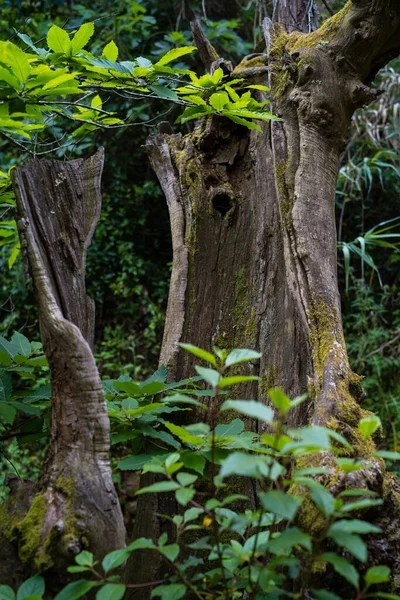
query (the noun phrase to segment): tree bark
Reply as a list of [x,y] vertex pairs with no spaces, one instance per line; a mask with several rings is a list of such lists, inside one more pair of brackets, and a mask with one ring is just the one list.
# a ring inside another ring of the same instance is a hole
[[[99,217],[101,204],[100,185],[104,151],[100,151],[89,159],[63,162],[34,159],[15,170],[14,178],[22,245],[27,253],[39,310],[41,336],[50,367],[52,383],[51,441],[44,468],[28,511],[22,518],[20,514],[10,534],[17,547],[20,559],[32,572],[40,572],[56,567],[64,572],[66,564],[73,562],[73,557],[84,549],[90,550],[99,558],[125,544],[125,532],[122,515],[112,478],[109,456],[109,423],[102,386],[92,353],[94,325],[94,303],[85,294],[85,271],[86,253]],[[6,510],[12,508],[14,502],[12,493]]]
[[[278,25],[272,32],[267,68],[243,62],[232,72],[232,78],[252,76],[251,83],[270,84],[273,110],[284,120],[265,125],[261,134],[216,117],[199,122],[193,133],[186,135],[156,135],[146,142],[150,160],[165,194],[170,213],[174,257],[168,308],[160,362],[167,364],[171,381],[191,376],[196,359],[179,349],[177,342],[189,342],[206,349],[246,347],[262,351],[262,362],[250,366],[247,373],[261,376],[260,384],[242,386],[239,397],[267,401],[267,390],[278,385],[291,397],[307,392],[310,399],[292,414],[290,423],[293,427],[312,423],[330,426],[345,435],[360,458],[374,451],[373,442],[363,442],[356,425],[366,413],[360,405],[363,395],[359,378],[350,368],[343,336],[338,286],[334,202],[340,156],[354,109],[374,99],[378,92],[368,86],[378,70],[400,51],[400,6],[397,0],[353,0],[312,34],[287,33]],[[374,518],[385,531],[369,545],[371,564],[389,564],[396,582],[400,576],[399,486],[377,459],[357,477],[343,477],[337,491],[345,487],[368,487],[381,494],[386,502],[381,510],[374,509]],[[139,521],[136,534],[153,537],[160,525]],[[145,581],[150,574],[137,569],[137,580]],[[138,512],[146,500],[140,497]],[[205,418],[194,412],[193,420]]]

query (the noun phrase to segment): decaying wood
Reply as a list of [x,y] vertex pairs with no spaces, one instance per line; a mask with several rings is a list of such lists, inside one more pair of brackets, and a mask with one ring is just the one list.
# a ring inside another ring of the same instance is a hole
[[[363,446],[356,428],[360,418],[367,414],[360,404],[363,398],[359,378],[350,368],[343,337],[338,286],[334,203],[339,161],[353,110],[375,97],[377,92],[368,86],[379,68],[400,51],[400,6],[397,0],[355,0],[313,34],[287,33],[281,26],[267,32],[271,37],[269,67],[251,73],[251,83],[270,84],[274,112],[284,119],[262,127],[262,133],[247,130],[215,116],[199,122],[193,134],[150,137],[146,148],[172,211],[171,224],[174,246],[180,249],[172,264],[178,276],[171,287],[162,354],[172,380],[192,376],[196,359],[177,349],[176,341],[189,342],[209,350],[213,347],[252,347],[264,353],[261,362],[248,367],[246,373],[260,375],[260,384],[242,386],[238,397],[267,401],[268,388],[279,386],[292,397],[308,391],[309,401],[292,414],[290,425],[319,424],[333,426],[351,441],[359,456],[369,456],[374,449],[372,441]],[[335,491],[350,487],[366,487],[379,493],[385,500],[382,510],[375,509],[374,517],[385,532],[369,545],[371,560],[391,565],[395,582],[400,576],[400,537],[398,527],[399,488],[380,460],[370,460],[369,466],[356,477],[342,477]],[[234,70],[233,77],[246,77],[247,60]],[[151,535],[152,523],[142,524],[140,535]],[[144,581],[138,571],[136,581]],[[193,416],[203,420],[204,413]]]
[[[109,423],[102,386],[91,349],[94,327],[94,305],[85,292],[85,265],[86,255],[100,212],[101,200],[100,185],[104,151],[100,151],[90,159],[61,162],[35,159],[14,170],[14,183],[20,222],[22,226],[39,312],[41,336],[50,367],[52,384],[51,442],[44,469],[35,490],[36,494],[24,521],[16,525],[20,558],[34,570],[43,570],[73,561],[74,555],[87,548],[100,557],[112,550],[125,546],[125,533],[121,511],[112,478],[109,456]],[[23,528],[31,520],[35,523],[36,540],[32,545],[26,537],[33,534]]]

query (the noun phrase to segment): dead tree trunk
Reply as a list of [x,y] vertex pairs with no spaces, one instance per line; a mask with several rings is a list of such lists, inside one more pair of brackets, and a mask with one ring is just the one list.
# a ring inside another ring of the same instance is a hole
[[[114,549],[125,546],[125,532],[121,511],[112,479],[109,457],[109,422],[101,383],[92,352],[94,325],[94,303],[85,294],[85,269],[86,255],[100,212],[101,200],[100,189],[103,155],[102,150],[90,159],[61,162],[35,159],[16,169],[14,177],[22,245],[28,258],[39,310],[41,336],[50,367],[52,383],[52,412],[50,448],[40,480],[32,492],[32,501],[25,515],[19,514],[9,534],[21,561],[31,572],[45,571],[56,566],[65,572],[65,564],[72,562],[74,555],[87,548],[99,558]],[[4,510],[11,512],[16,499],[12,494]]]
[[[186,135],[156,135],[146,142],[150,160],[164,190],[170,213],[174,259],[161,362],[168,365],[171,380],[191,376],[195,359],[182,352],[176,344],[182,340],[206,348],[251,347],[264,353],[261,363],[251,367],[251,373],[261,376],[260,385],[243,387],[239,396],[266,402],[268,389],[278,385],[291,397],[308,391],[309,401],[293,415],[291,425],[321,424],[336,428],[350,440],[359,456],[369,455],[374,446],[363,444],[356,427],[365,412],[360,405],[362,397],[360,378],[350,368],[343,337],[338,286],[334,202],[339,160],[353,111],[377,96],[377,91],[368,86],[378,70],[400,51],[400,6],[397,0],[353,0],[312,34],[288,33],[278,25],[272,30],[270,54],[244,61],[231,73],[233,78],[251,76],[251,83],[270,84],[274,111],[284,120],[264,126],[261,134],[216,117],[199,122],[193,133]],[[385,531],[387,551],[382,556],[383,540],[376,540],[376,548],[370,547],[370,558],[392,566],[395,578],[400,571],[400,545],[398,533],[398,486],[385,472],[384,465],[377,460],[364,476],[367,485],[385,497],[385,506],[375,517]],[[151,536],[157,532],[142,520],[137,524],[140,535]]]

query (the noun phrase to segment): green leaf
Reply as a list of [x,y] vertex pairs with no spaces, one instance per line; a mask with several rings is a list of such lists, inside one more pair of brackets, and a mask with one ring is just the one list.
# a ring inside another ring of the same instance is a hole
[[90,567],[80,566],[71,566],[67,568],[67,571],[70,573],[79,573],[86,572],[90,570]]
[[340,597],[333,593],[325,590],[312,590],[313,593],[317,599],[318,600],[342,600],[341,597]]
[[0,585],[0,600],[15,600],[15,594],[11,587],[10,587],[6,585]]
[[369,438],[381,425],[381,421],[379,417],[375,415],[368,416],[370,417],[361,419],[358,426],[358,429],[362,434],[365,438]]
[[188,503],[194,496],[196,492],[194,488],[181,488],[175,492],[176,499],[182,506],[186,506]]
[[166,385],[165,383],[156,381],[152,381],[152,382],[146,384],[140,387],[140,389],[143,395],[155,395],[161,392],[165,389]]
[[23,583],[19,588],[17,594],[17,600],[24,600],[29,596],[35,595],[41,597],[44,593],[45,587],[45,583],[43,577],[37,575],[30,578]]
[[15,347],[18,351],[18,354],[27,357],[31,355],[32,349],[31,345],[28,339],[24,335],[19,332],[15,332],[11,338],[11,342]]
[[330,532],[329,537],[338,545],[344,548],[359,560],[363,562],[367,561],[367,548],[365,544],[359,535],[352,534],[343,532]]
[[102,54],[102,56],[109,60],[113,62],[117,61],[119,52],[117,46],[113,40],[111,40],[104,48]]
[[326,553],[321,556],[322,560],[324,560],[331,564],[336,572],[346,579],[347,581],[357,589],[358,589],[359,585],[359,575],[357,571],[353,565],[347,560],[341,557],[334,553]]
[[217,366],[216,359],[214,355],[196,346],[189,344],[179,343],[178,345],[187,351],[196,356],[210,363],[214,366]]
[[4,351],[12,358],[18,354],[18,349],[15,345],[14,343],[7,341],[4,337],[0,336],[0,351]]
[[143,395],[142,391],[138,384],[132,382],[128,382],[116,381],[113,383],[113,387],[118,390],[123,391],[127,393],[131,396],[137,397]]
[[220,472],[220,477],[223,478],[232,475],[237,475],[258,478],[270,476],[270,457],[262,455],[253,455],[242,452],[232,452],[227,458],[223,460]]
[[53,52],[60,53],[64,53],[69,55],[71,50],[71,43],[70,38],[67,32],[54,24],[49,30],[47,36],[47,42],[48,46]]
[[[154,381],[162,383],[166,383],[168,374],[167,369],[165,365],[161,365],[149,378],[142,383],[142,387]],[[178,384],[169,384],[169,388],[171,386],[177,385],[181,382],[178,382]]]
[[13,247],[7,262],[8,262],[8,269],[12,269],[13,266],[20,253],[20,242],[18,241]]
[[52,79],[45,84],[42,89],[42,90],[46,90],[55,88],[59,86],[60,86],[67,81],[75,80],[75,74],[67,73],[62,75],[61,75]]
[[390,581],[390,568],[386,566],[375,566],[368,569],[364,577],[365,585],[369,586]]
[[381,457],[388,460],[392,460],[395,461],[400,460],[400,453],[398,452],[384,451],[379,451],[375,453],[375,456]]
[[96,595],[96,600],[121,600],[124,596],[126,590],[126,586],[118,583],[114,584],[112,583],[108,583],[99,590]]
[[[8,404],[4,402],[0,402],[0,419],[11,425],[14,421],[16,415],[16,411],[13,407]],[[0,394],[1,392],[1,387],[0,388]],[[0,381],[0,386],[1,386],[1,382]]]
[[223,389],[232,385],[234,385],[250,381],[258,381],[260,378],[257,376],[231,376],[229,377],[224,377],[224,378],[220,380],[218,385],[220,389]]
[[168,422],[165,422],[165,426],[175,435],[183,442],[197,446],[202,445],[204,442],[203,438],[199,436],[196,436],[192,434],[184,428]]
[[140,549],[155,549],[156,547],[152,540],[148,538],[138,538],[130,544],[127,548],[130,551],[132,551]]
[[340,532],[343,533],[358,533],[363,534],[374,533],[378,533],[382,531],[380,528],[373,525],[366,521],[358,520],[359,519],[349,520],[345,519],[343,520],[339,520],[332,524],[328,531],[328,535],[333,532],[336,533]]
[[89,566],[89,567],[93,566],[94,562],[94,558],[92,553],[87,551],[83,551],[75,557],[75,561],[78,565],[83,566]]
[[127,548],[116,550],[110,553],[105,556],[102,562],[102,566],[105,573],[121,565],[130,557],[130,552]]
[[31,66],[25,53],[17,46],[11,42],[6,42],[4,46],[5,50],[5,56],[3,55],[2,59],[11,69],[13,73],[17,78],[20,82],[25,83],[29,76],[31,70]]
[[80,26],[80,27],[72,39],[71,44],[72,56],[76,55],[78,52],[84,48],[92,36],[94,32],[94,23],[90,22],[91,23],[86,23]]
[[219,373],[213,369],[206,368],[202,367],[200,367],[196,365],[195,368],[198,373],[206,382],[207,383],[214,388],[218,386],[221,379],[221,377]]
[[289,555],[294,547],[299,545],[311,552],[312,544],[311,537],[305,534],[297,528],[289,528],[284,531],[277,537],[271,540],[268,544],[268,550],[274,554],[282,555]]
[[245,86],[246,88],[259,90],[264,91],[270,91],[270,90],[267,86],[263,85],[253,84],[255,85],[251,85]]
[[218,111],[222,111],[227,104],[230,104],[230,100],[228,94],[225,92],[218,92],[220,93],[215,93],[210,96],[209,101],[211,105],[214,108]]
[[17,78],[9,71],[5,68],[0,66],[0,82],[5,81],[9,86],[18,91],[20,88],[20,84]]
[[162,554],[172,562],[174,562],[178,556],[180,551],[178,544],[173,544],[166,546],[158,547],[159,552]]
[[254,360],[261,358],[261,353],[252,350],[246,349],[234,349],[227,357],[225,361],[225,366],[231,366],[235,364],[247,361]]
[[274,415],[273,410],[269,407],[259,402],[251,400],[226,400],[222,405],[220,411],[229,410],[234,410],[239,413],[249,417],[261,420],[268,423],[272,423],[274,420]]
[[144,493],[152,493],[165,492],[174,491],[180,487],[176,482],[172,481],[161,481],[163,482],[158,482],[144,488],[143,488],[136,492],[136,496]]
[[[146,463],[151,461],[152,456],[148,454],[137,454],[139,455],[130,456],[126,458],[119,462],[117,468],[121,470],[138,470],[142,468]],[[169,455],[166,453],[160,456],[160,458]]]
[[334,513],[335,509],[335,499],[333,495],[329,491],[325,489],[321,486],[313,486],[311,489],[311,495],[314,502],[318,509],[322,512],[325,517],[330,517]]
[[181,472],[177,474],[177,480],[182,486],[186,486],[190,485],[195,482],[198,478],[196,475],[184,472]]
[[164,99],[173,100],[179,100],[179,98],[175,91],[167,87],[159,85],[148,85],[149,89],[153,91],[157,96]]
[[80,598],[86,594],[89,590],[98,585],[96,582],[81,579],[81,580],[76,581],[69,584],[64,588],[55,596],[54,600],[76,600]]
[[374,592],[375,596],[375,598],[382,598],[388,600],[400,600],[400,596],[393,594],[381,592]]
[[186,46],[179,48],[175,48],[166,53],[156,64],[156,66],[162,66],[171,62],[183,56],[192,52],[197,49],[195,46]]
[[179,600],[185,596],[186,592],[186,586],[182,584],[176,583],[175,584],[161,585],[153,589],[151,593],[151,599],[157,596],[161,598],[161,600]]
[[244,428],[244,424],[242,420],[238,419],[235,419],[229,423],[225,424],[222,423],[216,426],[215,431],[215,435],[219,438],[232,436],[240,434]]
[[204,457],[198,453],[194,452],[184,452],[181,456],[181,460],[186,468],[194,470],[202,475],[204,472],[205,462],[206,462]]
[[278,515],[290,521],[295,517],[297,511],[303,500],[302,498],[285,493],[279,490],[273,490],[266,493],[260,493],[260,496],[263,507],[268,511]]
[[282,390],[277,388],[275,389],[271,389],[267,392],[274,406],[280,410],[283,414],[287,412],[291,407],[291,401]]

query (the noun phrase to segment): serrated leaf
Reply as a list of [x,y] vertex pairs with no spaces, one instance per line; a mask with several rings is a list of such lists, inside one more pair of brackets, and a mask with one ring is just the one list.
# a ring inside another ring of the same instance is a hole
[[228,94],[225,92],[218,92],[220,93],[215,93],[210,96],[209,101],[212,107],[216,109],[218,111],[223,111],[224,107],[228,104],[230,104],[230,100]]
[[198,48],[194,46],[187,46],[179,48],[175,48],[167,52],[154,66],[162,66],[171,62],[183,56],[191,53]]
[[14,345],[18,352],[18,354],[27,357],[31,355],[32,349],[31,344],[25,336],[19,332],[15,332],[11,339],[11,343]]
[[18,79],[8,70],[5,68],[0,66],[0,82],[4,81],[11,87],[16,90],[20,90],[20,83]]
[[9,66],[13,73],[20,82],[25,83],[28,78],[31,71],[31,67],[27,57],[25,53],[17,46],[11,42],[5,42],[2,46],[5,50],[2,57],[2,62],[4,62]]
[[166,422],[165,425],[167,428],[183,442],[197,446],[202,445],[204,441],[202,437],[193,435],[188,431],[184,428],[168,422]]
[[44,85],[42,89],[45,90],[52,89],[57,87],[61,85],[67,81],[75,80],[75,74],[69,74],[67,73],[50,80]]
[[91,23],[85,23],[82,25],[80,27],[73,37],[71,43],[71,48],[73,57],[76,54],[85,47],[88,42],[93,35],[94,31],[94,23],[90,22]]
[[175,91],[167,87],[159,85],[148,85],[149,89],[153,91],[157,96],[164,99],[173,100],[177,101],[179,98]]
[[102,56],[109,60],[113,62],[117,61],[119,52],[117,46],[113,40],[111,40],[104,48],[102,54]]
[[49,30],[47,36],[47,42],[48,46],[53,52],[60,53],[64,53],[69,55],[71,51],[71,43],[70,38],[67,32],[54,24]]

